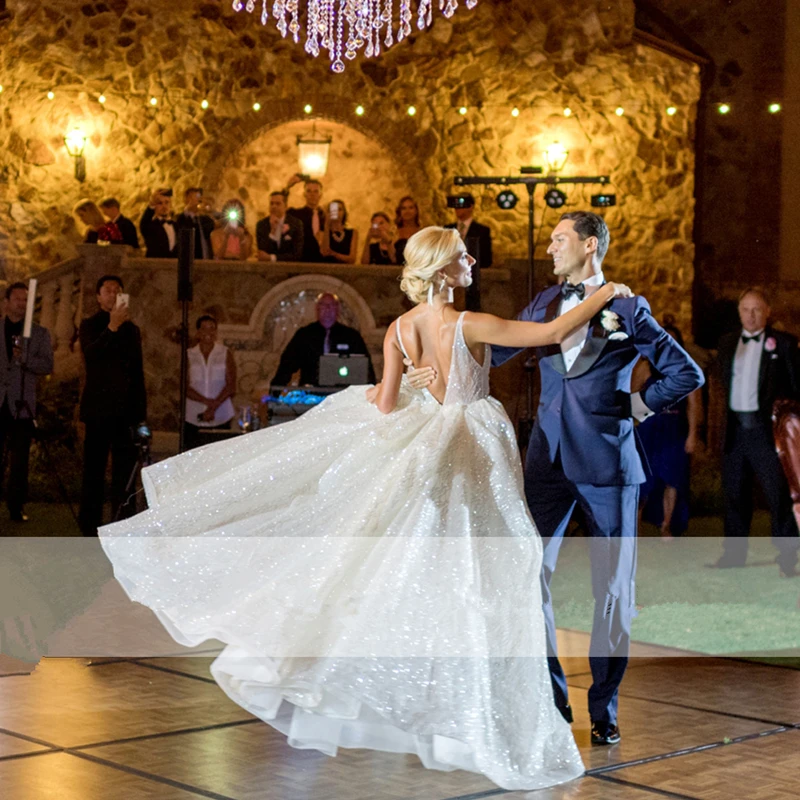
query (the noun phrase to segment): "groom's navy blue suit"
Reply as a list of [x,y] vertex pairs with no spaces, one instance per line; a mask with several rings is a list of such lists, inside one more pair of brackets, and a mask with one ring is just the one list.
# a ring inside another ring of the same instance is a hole
[[[528,505],[544,544],[542,583],[550,668],[556,703],[562,710],[568,703],[566,678],[557,657],[555,624],[549,587],[566,527],[578,502],[586,515],[591,535],[592,587],[596,605],[589,654],[594,683],[589,691],[589,710],[592,721],[616,724],[618,689],[627,664],[631,620],[635,614],[636,527],[639,484],[645,481],[645,471],[635,435],[630,392],[631,371],[640,354],[648,359],[661,377],[646,388],[641,397],[648,409],[657,413],[674,404],[704,383],[701,370],[684,350],[654,320],[644,297],[615,299],[590,323],[587,338],[576,360],[567,372],[560,344],[536,349],[541,373],[541,391],[538,409],[527,452],[524,483]],[[562,288],[553,285],[539,294],[517,319],[547,323],[559,314]],[[521,350],[493,346],[492,366],[500,365]]]

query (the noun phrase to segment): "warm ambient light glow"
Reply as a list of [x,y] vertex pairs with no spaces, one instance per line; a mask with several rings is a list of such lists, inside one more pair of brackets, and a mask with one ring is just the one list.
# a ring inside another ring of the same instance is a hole
[[106,103],[106,99],[105,95],[100,95],[98,98],[98,102],[101,104],[105,104]]
[[512,117],[518,117],[520,113],[519,109],[516,107],[514,107],[511,112]]
[[207,99],[205,99],[201,101],[201,108],[204,110],[208,109],[209,105],[209,103]]
[[774,114],[779,112],[783,109],[780,103],[773,103],[769,105],[768,109],[770,113]]
[[49,100],[53,100],[55,96],[54,93],[55,92],[49,91],[47,94],[47,99]]
[[362,105],[358,105],[355,110],[356,115],[361,116],[365,113],[365,109]]
[[67,150],[70,156],[75,157],[82,156],[87,138],[82,129],[76,127],[66,135],[64,139]]
[[620,117],[624,115],[625,113],[624,108],[620,106],[615,109],[615,114]]
[[467,114],[469,112],[468,111],[467,107],[463,106],[459,108],[459,114],[463,115],[462,116]]
[[724,115],[729,113],[731,109],[729,105],[725,103],[722,103],[718,105],[718,111],[719,113]]
[[158,103],[158,101],[156,97],[151,97],[149,103],[150,101],[150,105],[155,107]]
[[255,112],[260,111],[261,107],[260,103],[256,102],[257,103],[254,103],[252,107]]
[[313,108],[310,104],[306,104],[303,109],[306,114],[308,114],[312,113],[313,109]]
[[409,116],[414,116],[416,113],[416,108],[413,106],[409,106],[407,112]]
[[677,108],[673,106],[669,106],[666,110],[667,115],[672,116],[674,116],[677,112]]
[[569,151],[560,143],[557,141],[545,149],[545,159],[550,173],[558,173],[565,165],[569,155]]
[[567,107],[563,109],[563,114],[565,117],[569,117],[573,114],[571,108]]

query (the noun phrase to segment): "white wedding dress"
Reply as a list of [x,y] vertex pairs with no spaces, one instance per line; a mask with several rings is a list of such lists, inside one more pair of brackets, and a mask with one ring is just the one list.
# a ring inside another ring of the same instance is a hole
[[464,343],[461,315],[456,328],[448,386],[442,405],[427,390],[413,391],[404,376],[396,410],[386,416],[366,401],[364,387],[354,387],[332,396],[295,421],[188,452],[149,467],[142,474],[150,510],[101,529],[100,538],[116,577],[131,598],[152,608],[177,642],[192,646],[214,637],[228,645],[210,667],[217,682],[236,703],[285,734],[290,745],[335,755],[339,746],[417,754],[426,768],[478,771],[505,789],[534,789],[572,780],[584,771],[570,728],[555,707],[547,664],[540,588],[541,544],[524,501],[521,467],[512,426],[500,403],[489,396],[490,347],[480,366]]

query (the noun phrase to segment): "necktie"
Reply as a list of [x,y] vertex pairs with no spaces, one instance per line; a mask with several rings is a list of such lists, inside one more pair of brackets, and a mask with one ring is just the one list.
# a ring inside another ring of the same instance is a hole
[[761,338],[761,334],[756,335],[752,336],[748,336],[743,334],[741,338],[743,345],[753,341],[759,342]]
[[466,227],[465,223],[459,221],[458,226],[458,231],[463,241],[466,231]]
[[330,354],[330,339],[331,331],[329,327],[326,332],[324,343],[323,352],[325,354]]
[[561,291],[564,298],[567,299],[573,295],[577,296],[579,300],[583,300],[586,292],[585,285],[581,283],[577,285],[573,285],[566,280],[561,286]]

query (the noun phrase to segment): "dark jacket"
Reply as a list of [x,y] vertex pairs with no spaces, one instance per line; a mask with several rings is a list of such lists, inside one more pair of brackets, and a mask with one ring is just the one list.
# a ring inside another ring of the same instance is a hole
[[139,240],[135,225],[132,220],[120,214],[115,223],[119,229],[122,236],[122,242],[113,242],[114,244],[118,243],[128,245],[135,249],[139,249]]
[[[475,258],[480,268],[490,268],[493,262],[492,243],[491,231],[489,227],[481,224],[473,219],[467,231],[465,242],[468,254]],[[457,223],[445,225],[446,228],[457,228]]]
[[[312,209],[306,206],[301,208],[289,208],[287,212],[287,217],[291,216],[300,221],[303,226],[303,248],[301,262],[321,263],[323,261],[318,241],[314,235],[312,225]],[[316,210],[319,217],[320,225],[320,231],[324,230],[325,220],[323,209],[319,208]]]
[[289,226],[288,232],[282,233],[280,242],[276,243],[270,236],[271,224],[269,217],[259,220],[256,227],[256,234],[257,250],[276,255],[276,261],[288,261],[299,262],[303,260],[304,244],[305,239],[303,224],[297,217],[291,216],[287,212],[284,223]]
[[[593,320],[584,346],[570,370],[566,372],[561,347],[557,344],[536,349],[541,375],[541,394],[528,452],[528,464],[554,463],[559,454],[565,476],[573,482],[600,485],[630,485],[645,482],[646,473],[634,429],[631,406],[630,384],[633,367],[640,354],[647,358],[661,376],[641,391],[641,398],[649,409],[658,414],[704,384],[702,371],[681,346],[653,319],[646,299],[638,297],[615,299]],[[557,317],[561,298],[561,286],[552,286],[540,293],[517,318],[524,321],[547,322]],[[497,367],[521,349],[492,346],[492,364]],[[606,318],[608,328],[618,324],[618,330],[608,330],[601,320]],[[611,311],[615,317],[604,317]]]
[[80,406],[80,420],[87,423],[121,419],[132,426],[146,419],[146,403],[140,330],[134,323],[127,321],[115,332],[108,330],[110,316],[108,312],[101,310],[94,315],[82,321],[79,333],[80,343],[86,370],[86,378]]
[[[770,427],[773,405],[777,399],[800,400],[800,355],[797,338],[787,333],[779,331],[767,326],[761,343],[762,349],[759,374],[759,412],[762,416],[765,427]],[[730,409],[730,395],[732,384],[734,359],[741,331],[735,331],[720,338],[718,349],[717,364],[718,374],[725,393],[726,416],[725,447],[726,452],[732,440],[731,431],[735,418]],[[767,343],[774,339],[774,349],[767,350]]]
[[[282,354],[278,368],[272,383],[279,386],[287,385],[297,370],[301,371],[300,384],[317,385],[318,378],[319,360],[323,354],[326,330],[318,321],[297,330]],[[375,383],[375,374],[366,344],[358,331],[336,322],[331,329],[330,342],[330,352],[335,353],[339,344],[348,344],[350,354],[362,354],[368,356],[369,366],[369,382]]]
[[185,213],[181,213],[175,219],[176,230],[187,228],[195,228],[194,258],[197,260],[203,259],[203,243],[205,241],[207,257],[209,259],[213,259],[213,251],[211,246],[210,237],[211,233],[215,228],[215,223],[213,219],[205,215],[198,215],[192,216]]
[[164,229],[164,224],[153,217],[155,213],[153,208],[148,207],[143,214],[140,223],[140,230],[144,238],[147,258],[173,258],[177,256],[177,244],[178,240],[177,225],[175,227],[176,234],[175,239],[175,247],[170,249],[168,236]]
[[[30,340],[26,343],[24,393],[23,398],[23,370],[21,365],[13,362],[9,363],[5,337],[5,316],[0,321],[0,409],[6,400],[11,414],[14,418],[32,418],[36,411],[36,392],[38,376],[49,374],[53,369],[53,354],[50,334],[46,329],[36,324],[32,326]],[[18,410],[17,403],[23,399],[28,406]]]

